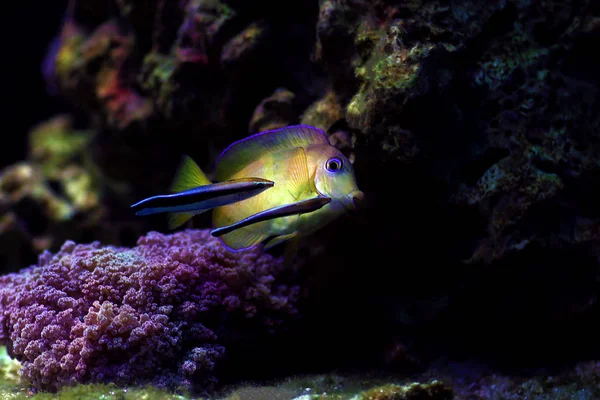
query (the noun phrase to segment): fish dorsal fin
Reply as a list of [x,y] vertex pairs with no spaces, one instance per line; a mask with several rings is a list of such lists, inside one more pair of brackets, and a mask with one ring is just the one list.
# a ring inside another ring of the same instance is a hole
[[269,131],[258,133],[233,143],[222,152],[217,161],[216,166],[216,179],[221,181],[230,179],[237,172],[266,153],[297,147],[306,147],[313,144],[330,144],[326,135],[321,129],[306,125],[295,125]]
[[206,176],[200,168],[191,157],[184,155],[182,158],[174,179],[170,189],[171,192],[176,193],[200,186],[208,185],[212,183]]
[[303,148],[299,147],[293,151],[288,164],[288,182],[290,186],[290,190],[296,199],[303,193],[311,188],[309,184],[309,174],[306,154]]

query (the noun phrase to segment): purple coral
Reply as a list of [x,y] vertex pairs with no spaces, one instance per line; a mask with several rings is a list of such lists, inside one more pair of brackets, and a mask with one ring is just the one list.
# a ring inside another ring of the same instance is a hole
[[79,382],[112,381],[123,384],[150,382],[162,386],[205,389],[215,381],[217,367],[229,342],[245,337],[244,331],[256,331],[259,326],[265,334],[274,332],[279,324],[297,314],[295,304],[298,297],[298,288],[279,283],[283,269],[282,261],[256,249],[237,253],[230,253],[206,231],[187,230],[170,235],[152,232],[140,238],[135,248],[102,247],[99,243],[77,244],[68,240],[56,255],[46,252],[39,256],[39,265],[27,268],[18,273],[0,277],[0,344],[7,344],[12,356],[22,362],[21,378],[23,382],[41,390],[55,390],[62,386]]

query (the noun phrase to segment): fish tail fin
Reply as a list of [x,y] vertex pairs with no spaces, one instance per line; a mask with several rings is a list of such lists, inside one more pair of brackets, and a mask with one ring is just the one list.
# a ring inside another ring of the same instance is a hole
[[208,185],[212,183],[192,158],[185,154],[182,158],[170,188],[171,192],[176,193],[184,191],[195,187]]
[[185,223],[194,216],[204,211],[197,212],[199,211],[187,212],[174,212],[168,214],[168,226],[171,230],[177,228]]

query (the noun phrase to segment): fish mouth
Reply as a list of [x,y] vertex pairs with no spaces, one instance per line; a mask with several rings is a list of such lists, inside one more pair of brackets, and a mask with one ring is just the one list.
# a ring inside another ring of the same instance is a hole
[[367,203],[366,198],[363,192],[359,190],[355,190],[349,194],[346,198],[344,205],[349,211],[353,212],[357,212],[362,209],[366,208]]

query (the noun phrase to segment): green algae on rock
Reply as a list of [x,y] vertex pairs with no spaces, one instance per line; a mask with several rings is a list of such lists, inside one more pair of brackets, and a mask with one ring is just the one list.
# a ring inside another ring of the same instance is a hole
[[[467,1],[448,6],[441,2],[394,4],[384,1],[361,4],[323,1],[321,5],[322,38],[331,49],[332,31],[339,46],[352,48],[344,57],[342,64],[353,66],[356,91],[350,98],[344,97],[346,121],[356,137],[357,153],[378,153],[377,158],[391,170],[411,163],[424,172],[423,181],[431,180],[448,196],[438,201],[449,201],[460,207],[475,207],[486,219],[487,231],[464,261],[471,263],[488,263],[522,250],[533,242],[546,243],[549,232],[536,231],[528,221],[529,215],[548,205],[561,202],[569,188],[577,185],[581,175],[589,179],[599,168],[597,161],[600,149],[587,139],[597,136],[599,120],[589,112],[597,102],[597,88],[592,77],[577,77],[570,73],[574,57],[579,57],[578,43],[591,27],[584,23],[587,1],[569,13],[563,11],[558,19],[545,22],[551,10],[564,10],[564,6],[551,2],[533,3],[477,2]],[[578,242],[579,235],[559,235],[570,244]],[[326,47],[320,47],[321,55],[327,66]],[[356,18],[357,9],[362,12],[362,18]]]
[[300,123],[317,127],[327,132],[335,123],[344,120],[345,116],[345,113],[341,103],[341,100],[334,90],[329,89],[323,96],[308,107],[302,115]]
[[447,387],[440,381],[433,381],[428,383],[412,383],[404,385],[390,384],[374,388],[360,393],[352,398],[352,400],[415,400],[419,399],[444,400],[449,400],[453,399],[453,393],[452,389]]
[[41,165],[43,171],[46,176],[52,179],[57,179],[61,169],[80,157],[85,147],[89,142],[91,138],[91,132],[87,131],[73,130],[71,117],[67,115],[57,115],[49,120],[33,127],[29,134],[29,156],[31,161]]
[[106,197],[107,182],[90,158],[89,150],[95,136],[94,131],[75,129],[71,116],[60,114],[34,126],[28,134],[28,151],[27,160],[7,167],[0,172],[0,247],[3,256],[0,268],[4,271],[13,271],[35,262],[35,255],[46,249],[56,249],[64,240],[82,238],[98,238],[110,243],[119,243],[123,229],[141,232],[139,220],[129,225],[126,221],[109,218],[109,211],[103,201]]
[[149,386],[145,387],[120,387],[114,384],[91,384],[87,385],[77,385],[66,387],[55,393],[47,393],[43,392],[33,393],[28,393],[24,391],[17,386],[11,387],[0,387],[0,398],[8,400],[111,400],[209,400],[202,397],[193,397],[185,395],[176,394]]
[[265,386],[259,385],[255,386],[249,385],[237,388],[226,396],[217,398],[220,400],[261,400],[265,399],[274,400],[290,400],[296,397],[298,390],[287,388],[284,386]]
[[19,386],[19,379],[18,372],[20,368],[20,363],[17,361],[9,357],[5,346],[0,346],[0,398],[5,399],[17,398],[15,397],[24,391]]
[[45,178],[58,184],[68,201],[73,204],[74,212],[79,213],[85,213],[99,206],[99,192],[98,183],[92,173],[83,167],[85,160],[85,152],[93,136],[92,132],[85,130],[77,130],[72,127],[72,119],[67,115],[58,115],[45,122],[34,127],[29,134],[29,159],[32,164],[39,166]]
[[272,95],[262,100],[256,108],[250,120],[249,127],[249,132],[254,133],[277,129],[290,125],[294,125],[298,118],[299,111],[298,106],[295,102],[295,94],[288,90],[283,88],[277,88]]
[[392,384],[386,384],[368,389],[355,394],[332,394],[328,393],[304,395],[295,398],[292,400],[388,400],[453,400],[453,391],[441,382],[437,381],[433,381],[429,383],[418,383],[416,382],[404,385]]
[[[3,204],[0,214],[4,222],[0,228],[1,242],[11,248],[18,248],[22,249],[17,258],[6,262],[2,269],[13,270],[33,262],[34,254],[56,245],[62,238],[71,237],[70,227],[76,225],[81,227],[94,222],[102,212],[100,201],[100,187],[96,176],[84,166],[86,158],[84,154],[91,139],[92,132],[73,129],[71,117],[65,115],[59,115],[33,127],[29,134],[28,161],[15,164],[4,169],[0,174],[0,200]],[[80,218],[79,223],[74,222],[74,218]],[[6,254],[12,254],[7,248]]]
[[413,382],[403,383],[389,383],[390,379],[369,377],[360,375],[346,376],[331,374],[317,375],[290,377],[282,381],[275,381],[268,385],[247,383],[224,391],[228,393],[216,397],[221,400],[260,400],[264,399],[299,400],[433,400],[452,400],[452,389],[442,382],[435,380],[430,380],[426,383]]
[[52,189],[41,170],[38,166],[22,162],[5,168],[0,173],[0,250],[3,257],[3,263],[0,267],[4,272],[13,271],[34,261],[34,255],[52,245],[54,238],[49,232],[54,231],[56,227],[68,225],[75,213],[74,205]]

